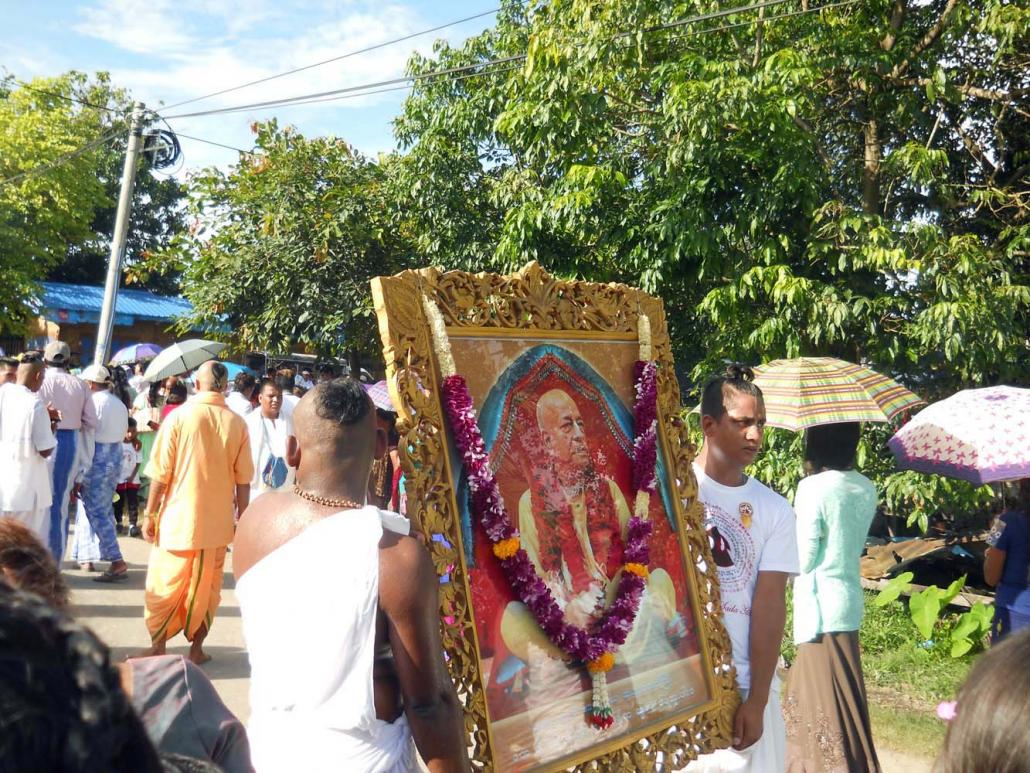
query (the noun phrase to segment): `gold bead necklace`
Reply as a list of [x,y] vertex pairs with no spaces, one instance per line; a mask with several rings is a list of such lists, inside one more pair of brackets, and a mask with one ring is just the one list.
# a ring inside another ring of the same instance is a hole
[[304,490],[297,483],[293,490],[296,495],[304,499],[323,506],[328,507],[342,509],[359,509],[365,506],[364,503],[358,503],[348,499],[340,498],[333,498],[320,496]]

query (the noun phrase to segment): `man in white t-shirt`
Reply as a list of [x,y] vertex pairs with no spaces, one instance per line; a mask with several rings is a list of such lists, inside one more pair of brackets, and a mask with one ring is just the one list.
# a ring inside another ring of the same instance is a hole
[[710,543],[719,577],[724,624],[730,637],[738,685],[743,701],[735,715],[732,748],[706,755],[689,765],[687,771],[749,771],[753,773],[777,773],[785,770],[786,741],[776,672],[786,615],[785,591],[788,579],[799,572],[794,513],[787,500],[744,472],[760,452],[765,422],[764,401],[749,368],[732,365],[723,376],[712,377],[704,388],[701,406],[704,445],[694,465]]

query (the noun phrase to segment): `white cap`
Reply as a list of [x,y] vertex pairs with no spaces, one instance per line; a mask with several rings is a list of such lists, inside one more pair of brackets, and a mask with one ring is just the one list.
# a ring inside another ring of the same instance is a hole
[[105,383],[111,379],[110,373],[106,367],[94,364],[89,366],[83,370],[79,377],[86,381],[96,383]]

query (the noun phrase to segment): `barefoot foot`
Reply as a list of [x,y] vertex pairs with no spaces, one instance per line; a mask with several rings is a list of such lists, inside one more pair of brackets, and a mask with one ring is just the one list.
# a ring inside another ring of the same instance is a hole
[[211,660],[211,656],[201,650],[194,651],[192,648],[187,658],[196,665],[201,665]]
[[161,645],[155,645],[143,651],[126,656],[125,661],[135,659],[165,655],[165,647],[162,643]]

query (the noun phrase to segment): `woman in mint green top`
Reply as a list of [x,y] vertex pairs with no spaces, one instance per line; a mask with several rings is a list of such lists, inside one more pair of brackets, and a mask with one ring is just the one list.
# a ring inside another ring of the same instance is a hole
[[809,475],[800,482],[794,499],[800,572],[793,582],[794,640],[798,645],[798,657],[790,670],[785,717],[787,728],[787,771],[879,771],[879,765],[873,745],[861,667],[858,634],[863,615],[864,600],[860,584],[859,563],[878,499],[873,483],[852,468],[861,428],[856,422],[811,427],[805,434],[805,465]]

